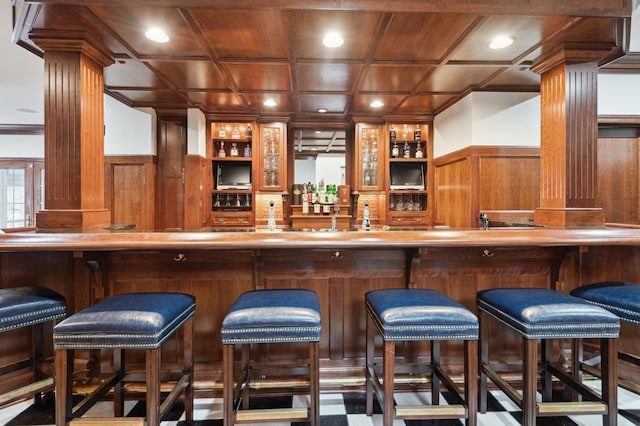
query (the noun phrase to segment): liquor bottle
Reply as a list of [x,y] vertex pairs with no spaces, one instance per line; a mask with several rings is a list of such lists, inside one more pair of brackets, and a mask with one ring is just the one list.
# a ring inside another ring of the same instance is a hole
[[404,141],[408,140],[409,136],[409,131],[408,126],[409,125],[405,124],[403,126],[403,139]]
[[399,148],[396,142],[394,142],[391,152],[392,159],[393,158],[398,158],[399,156]]
[[322,211],[323,215],[329,215],[331,211],[331,205],[329,202],[329,192],[325,193],[322,202],[323,202],[322,207]]
[[248,143],[244,148],[244,157],[251,157],[251,147]]
[[220,148],[218,152],[218,157],[222,158],[226,157],[226,152],[224,148],[224,142],[220,142]]
[[240,139],[241,135],[238,125],[237,124],[233,126],[232,133],[232,139]]
[[250,123],[248,123],[247,126],[245,133],[246,138],[249,140],[253,139],[252,138],[252,129]]
[[415,157],[416,158],[420,159],[423,158],[423,153],[422,149],[421,144],[419,141],[416,148]]
[[308,215],[309,213],[309,201],[306,183],[304,186],[302,197],[302,214],[304,215]]
[[220,138],[226,138],[226,131],[225,126],[224,124],[220,124],[219,135]]
[[403,148],[403,158],[407,159],[410,158],[410,146],[406,139]]
[[393,143],[395,143],[397,138],[396,131],[393,125],[392,126],[389,133],[390,142]]
[[416,141],[420,141],[421,139],[421,133],[420,126],[418,125],[416,125],[416,128],[414,132],[414,140]]
[[230,150],[230,157],[238,157],[239,155],[237,144],[238,143],[232,143],[232,146]]

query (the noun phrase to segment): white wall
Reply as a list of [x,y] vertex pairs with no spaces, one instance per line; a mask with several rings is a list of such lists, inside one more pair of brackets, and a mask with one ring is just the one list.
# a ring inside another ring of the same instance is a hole
[[490,145],[513,146],[525,146],[540,147],[540,116],[539,93],[517,93],[475,92],[470,94],[434,118],[434,158],[471,146],[485,146]]
[[640,75],[636,74],[600,74],[598,77],[598,115],[640,115]]
[[344,184],[345,156],[341,154],[330,154],[318,154],[316,159],[315,174],[315,183],[319,183],[323,179],[325,184],[332,184],[339,185]]
[[110,97],[105,95],[105,140],[104,147],[105,155],[156,155],[156,117],[154,109],[133,109]]
[[305,183],[310,182],[315,183],[316,171],[316,164],[315,160],[294,160],[294,183]]
[[191,108],[187,112],[187,154],[192,155],[199,155],[206,158],[206,117],[199,109]]

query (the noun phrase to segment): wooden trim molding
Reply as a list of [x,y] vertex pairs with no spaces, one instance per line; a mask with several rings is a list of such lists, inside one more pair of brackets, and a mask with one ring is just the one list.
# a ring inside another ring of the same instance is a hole
[[598,115],[598,125],[601,126],[627,127],[640,127],[640,115],[625,116],[627,115]]
[[0,124],[0,135],[44,135],[44,124]]

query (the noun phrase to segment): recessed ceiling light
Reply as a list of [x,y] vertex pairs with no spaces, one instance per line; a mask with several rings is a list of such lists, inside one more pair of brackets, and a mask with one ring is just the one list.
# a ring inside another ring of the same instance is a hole
[[157,42],[161,43],[165,43],[169,41],[170,40],[168,36],[165,31],[159,28],[155,27],[146,31],[145,36],[151,40]]
[[370,103],[370,107],[375,108],[379,108],[385,105],[384,104],[382,101],[378,100],[375,100]]
[[338,32],[332,31],[325,35],[324,40],[323,38],[323,43],[326,47],[335,48],[342,46],[344,42],[344,40]]
[[514,43],[514,37],[501,35],[493,39],[489,44],[489,48],[494,49],[502,49],[507,47]]
[[324,113],[328,112],[328,109],[326,108],[318,108],[317,112],[318,111],[320,113]]
[[277,106],[277,102],[275,100],[271,99],[268,99],[263,102],[263,105],[270,107],[272,107]]

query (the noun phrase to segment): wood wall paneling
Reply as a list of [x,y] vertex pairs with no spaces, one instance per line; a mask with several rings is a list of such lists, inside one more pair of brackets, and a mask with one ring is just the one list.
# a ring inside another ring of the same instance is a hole
[[211,162],[204,158],[198,155],[187,155],[185,159],[184,198],[185,202],[184,207],[184,228],[188,230],[197,230],[205,228],[209,221],[209,217],[211,210],[212,167]]
[[186,153],[186,125],[180,121],[176,122],[158,117],[158,179],[156,204],[157,226],[159,230],[184,229],[184,161]]
[[636,138],[599,138],[597,147],[598,153],[598,206],[603,208],[607,222],[635,224],[640,224],[640,139]]

